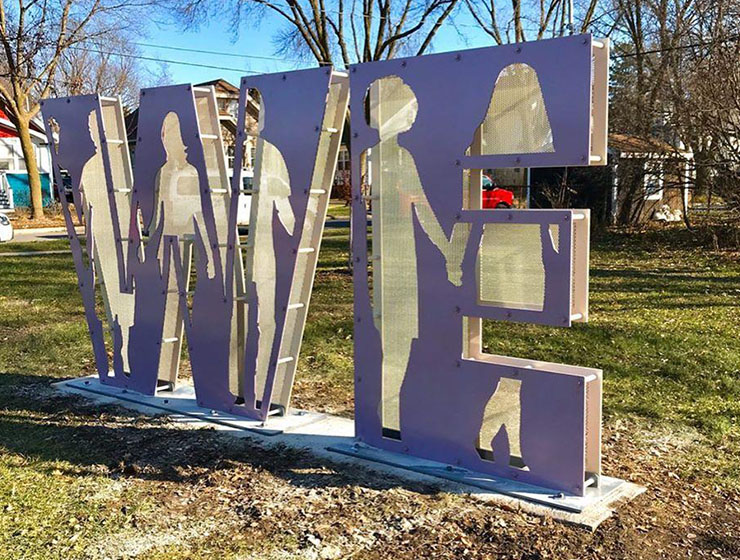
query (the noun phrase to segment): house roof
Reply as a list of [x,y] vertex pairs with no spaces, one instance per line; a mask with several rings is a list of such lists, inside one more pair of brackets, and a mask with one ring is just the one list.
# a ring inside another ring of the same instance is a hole
[[[17,136],[16,127],[9,118],[10,108],[8,101],[1,93],[0,95],[0,128],[5,132],[4,136]],[[29,127],[32,135],[41,140],[46,141],[46,137],[41,118],[40,113],[30,121]]]
[[213,80],[196,84],[196,86],[214,86],[217,92],[221,91],[225,93],[233,94],[238,96],[240,92],[239,88],[235,86],[229,82],[221,78]]
[[646,137],[617,133],[610,133],[608,137],[609,148],[621,153],[640,154],[678,154],[683,155],[690,154],[690,152],[672,145],[662,140],[651,137]]

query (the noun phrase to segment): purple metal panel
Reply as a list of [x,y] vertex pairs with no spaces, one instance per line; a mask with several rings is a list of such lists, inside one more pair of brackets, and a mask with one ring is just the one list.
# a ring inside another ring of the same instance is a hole
[[[261,419],[267,418],[270,408],[273,387],[293,278],[307,207],[312,176],[316,164],[316,158],[332,71],[326,67],[307,70],[242,78],[238,126],[238,137],[243,141],[245,137],[247,90],[254,88],[260,92],[261,110],[265,111],[264,126],[260,133],[261,138],[276,148],[284,158],[290,181],[289,203],[296,220],[291,235],[282,226],[275,206],[271,216],[261,216],[273,221],[273,243],[275,254],[275,331],[267,377],[263,394],[257,395],[255,378],[259,341],[259,303],[255,284],[247,285],[248,322],[245,357],[244,403],[235,403],[235,398],[221,382],[222,376],[211,373],[207,384],[196,388],[199,402],[203,406]],[[213,328],[203,328],[204,341],[194,335],[197,289],[193,304],[193,315],[189,338],[192,344],[209,352],[213,344],[223,344],[219,331]],[[203,315],[199,322],[207,324],[215,315],[222,316],[224,306],[211,297],[212,306],[203,310]],[[204,369],[214,371],[213,355],[203,355]],[[232,188],[232,199],[241,187],[239,174],[234,174]],[[244,150],[238,149],[234,169],[240,169]],[[231,298],[231,292],[227,290],[224,300]],[[219,384],[218,390],[214,388],[214,382]],[[196,366],[193,361],[194,376]]]
[[[61,201],[67,198],[63,188],[62,170],[66,170],[70,176],[74,207],[78,222],[82,220],[84,210],[83,206],[81,180],[84,167],[103,147],[95,144],[89,126],[89,116],[94,113],[97,119],[101,141],[105,139],[98,95],[81,96],[42,100],[41,105],[47,138],[54,138],[55,131],[51,125],[53,120],[58,126],[58,146],[51,149],[54,179]],[[96,363],[101,382],[109,383],[112,378],[105,344],[103,323],[96,313],[95,272],[92,258],[95,241],[92,235],[87,235],[90,224],[86,228],[86,250],[88,258],[86,263],[80,238],[76,231],[68,205],[61,204],[71,248]],[[110,165],[106,151],[102,149],[106,185],[91,185],[91,188],[106,188],[111,193]],[[114,339],[120,340],[120,328],[114,325]],[[119,260],[119,270],[122,270],[122,254],[119,246],[117,253]],[[92,221],[94,212],[90,211]]]
[[[449,236],[456,212],[462,207],[461,169],[476,169],[510,167],[544,167],[570,165],[588,165],[590,151],[591,35],[580,35],[571,37],[355,65],[351,67],[352,114],[365,115],[363,105],[365,94],[376,79],[393,75],[401,78],[414,92],[418,101],[418,114],[412,129],[399,136],[399,143],[416,157],[420,180],[427,190],[427,197],[445,231]],[[539,153],[472,156],[464,156],[488,110],[497,76],[507,66],[524,62],[536,71],[548,113],[553,136],[554,153]],[[378,134],[362,117],[352,120],[352,149],[354,157],[378,143]],[[438,188],[425,187],[435,183],[442,185]]]
[[243,137],[247,89],[256,88],[260,93],[261,110],[265,111],[264,127],[259,136],[277,148],[284,158],[290,180],[290,193],[288,200],[295,217],[292,236],[283,228],[278,217],[277,208],[273,208],[272,216],[263,216],[262,219],[272,219],[273,245],[275,252],[275,331],[263,395],[257,395],[255,378],[259,340],[259,303],[255,284],[247,286],[247,300],[249,311],[245,357],[245,386],[244,405],[233,407],[229,410],[264,419],[268,416],[279,355],[298,252],[305,219],[314,166],[324,164],[316,160],[332,70],[328,68],[316,68],[311,70],[243,77],[239,126],[239,134]]
[[[229,208],[229,226],[226,240],[219,240],[193,93],[191,84],[142,89],[140,106],[135,177],[134,203],[141,211],[145,229],[157,228],[146,247],[147,255],[134,272],[137,289],[136,343],[132,348],[148,348],[137,353],[141,361],[139,365],[150,384],[150,393],[155,389],[161,348],[168,279],[172,257],[178,283],[179,303],[185,315],[185,325],[196,397],[205,406],[225,410],[235,402],[228,389],[231,324],[233,305],[233,264],[236,230],[237,198],[232,195]],[[159,224],[153,224],[156,214],[154,210],[160,195],[157,191],[158,175],[166,160],[162,132],[164,120],[171,113],[176,113],[188,163],[197,170],[200,195],[200,222],[193,216],[193,233],[197,250],[195,260],[197,279],[193,292],[192,311],[188,310],[185,271],[187,267],[183,261],[179,237],[161,234],[165,219],[163,208]],[[222,267],[219,243],[227,243],[226,262]],[[213,260],[213,275],[208,274],[209,254]],[[157,257],[162,241],[164,245],[162,263]],[[206,244],[213,250],[206,251]]]
[[[468,246],[478,247],[485,224],[537,224],[540,228],[540,232],[545,279],[544,303],[542,311],[509,308],[493,305],[478,304],[478,285],[473,276],[469,282],[463,284],[459,300],[463,315],[498,320],[535,323],[553,326],[571,326],[570,310],[571,306],[571,290],[570,283],[572,268],[572,210],[464,210],[459,213],[461,223],[470,223],[472,228]],[[557,251],[553,249],[549,236],[549,225],[557,225],[560,232]],[[476,265],[477,251],[467,255],[462,265],[463,270],[474,270]]]
[[[584,36],[358,65],[351,68],[352,114],[365,115],[365,94],[376,80],[395,75],[415,93],[419,109],[411,129],[398,135],[398,144],[409,151],[417,168],[424,193],[439,224],[449,237],[455,223],[471,223],[471,231],[462,264],[462,284],[458,287],[448,281],[443,254],[429,238],[413,212],[418,275],[418,335],[413,344],[400,394],[400,440],[382,436],[383,352],[381,334],[374,324],[368,272],[368,239],[360,169],[361,154],[379,143],[378,132],[360,117],[352,120],[352,244],[355,296],[355,396],[357,437],[366,443],[392,451],[411,454],[577,494],[584,492],[584,459],[585,385],[583,373],[563,374],[561,368],[516,368],[463,358],[463,316],[478,317],[570,326],[571,211],[463,211],[463,169],[587,164],[589,159],[591,38]],[[527,223],[540,225],[545,273],[545,301],[543,311],[517,310],[479,304],[475,264],[485,223]],[[536,70],[552,129],[554,153],[464,156],[487,112],[497,76],[505,66],[524,62]],[[483,459],[474,445],[480,432],[484,409],[502,378],[521,379],[521,448],[526,470],[510,466],[506,431],[492,440],[494,462]],[[559,225],[558,251],[547,241],[549,224]]]

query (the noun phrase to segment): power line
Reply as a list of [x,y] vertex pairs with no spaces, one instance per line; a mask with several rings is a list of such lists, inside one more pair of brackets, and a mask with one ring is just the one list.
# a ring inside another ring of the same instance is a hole
[[[255,75],[263,72],[249,70],[238,68],[168,59],[89,48],[90,47],[68,47],[73,50],[79,50],[112,56],[156,62],[161,62],[186,66],[235,72],[245,75]],[[646,50],[639,53],[630,53],[612,54],[612,58],[624,58],[675,51],[685,49],[722,44],[727,42],[740,41],[740,35],[707,42],[702,42],[659,49]],[[278,57],[274,57],[255,55],[242,55],[220,51],[215,51],[158,45],[143,43],[133,43],[138,45],[153,48],[161,48],[185,52],[189,52],[221,56],[225,56],[260,59],[264,60],[302,62],[296,59],[282,59]]]
[[236,72],[253,75],[263,73],[239,68],[228,67],[205,64],[167,59],[151,57],[126,53],[107,51],[85,47],[68,47],[69,49],[78,50],[100,54],[155,62],[162,62],[187,66],[228,71]]
[[132,44],[143,47],[169,50],[181,52],[197,53],[237,58],[241,58],[272,61],[304,63],[304,60],[284,58],[272,56],[257,55],[241,54],[232,52],[208,50],[155,44],[136,42],[132,42]]

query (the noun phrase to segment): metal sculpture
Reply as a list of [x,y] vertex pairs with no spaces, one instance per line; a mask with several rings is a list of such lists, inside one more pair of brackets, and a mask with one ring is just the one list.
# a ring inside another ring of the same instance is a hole
[[[196,396],[202,406],[264,420],[272,410],[283,411],[288,407],[310,295],[348,99],[348,77],[325,68],[243,79],[240,103],[236,169],[241,169],[246,133],[245,119],[248,90],[259,89],[261,106],[257,172],[254,189],[244,189],[238,172],[229,184],[214,89],[182,85],[141,90],[135,174],[131,170],[121,107],[118,99],[88,96],[44,100],[42,107],[49,137],[56,139],[53,160],[60,197],[65,197],[63,172],[68,173],[78,221],[84,218],[88,260],[67,204],[63,206],[101,383],[149,394],[176,383],[182,344],[187,337]],[[254,195],[252,225],[246,244],[241,246],[236,225],[239,195]],[[99,294],[106,309],[109,341],[95,305]],[[191,288],[193,262],[196,282]]]
[[[259,103],[255,186],[247,188],[237,172],[229,183],[214,91],[183,84],[141,91],[135,174],[131,170],[120,102],[95,96],[46,100],[42,106],[49,136],[57,139],[53,155],[57,185],[63,185],[62,170],[69,172],[76,215],[86,223],[87,261],[69,209],[63,205],[101,382],[149,394],[175,384],[183,341],[187,338],[197,403],[204,407],[260,420],[287,412],[351,86],[353,179],[352,252],[354,262],[356,422],[357,438],[370,446],[583,496],[587,487],[600,485],[601,370],[486,354],[481,345],[483,319],[527,322],[566,327],[588,319],[588,210],[481,210],[482,168],[604,164],[606,155],[607,44],[582,35],[562,39],[355,65],[350,77],[324,68],[244,78],[241,84],[234,169],[241,170],[247,136],[247,101]],[[241,241],[237,229],[238,197],[253,196],[248,239]],[[106,309],[109,343],[96,308],[96,281]],[[372,210],[372,243],[368,255],[367,202]]]
[[[601,370],[486,355],[481,348],[481,319],[532,322],[562,327],[587,319],[588,210],[481,211],[480,169],[499,167],[602,164],[604,158],[591,150],[607,132],[592,116],[602,101],[591,92],[593,87],[605,89],[605,68],[592,73],[593,52],[606,46],[587,35],[564,39],[357,65],[351,68],[352,115],[367,115],[370,119],[353,118],[353,245],[355,300],[355,376],[356,428],[359,441],[378,448],[460,466],[468,469],[581,495],[589,484],[599,483]],[[364,217],[368,199],[372,210],[372,252],[368,255],[368,235]]]

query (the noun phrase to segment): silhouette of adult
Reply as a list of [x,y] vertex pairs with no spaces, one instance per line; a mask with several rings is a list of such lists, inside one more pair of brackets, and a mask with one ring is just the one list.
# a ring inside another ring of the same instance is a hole
[[[128,352],[128,339],[129,329],[134,323],[134,295],[121,291],[120,272],[114,246],[122,241],[116,237],[110,200],[105,175],[97,116],[96,111],[89,113],[88,126],[90,136],[95,146],[95,153],[84,165],[81,174],[82,205],[88,233],[93,239],[95,271],[101,284],[105,306],[111,320],[117,322],[122,339],[121,355],[124,371],[130,371]],[[128,215],[128,207],[118,209]],[[124,255],[128,248],[124,246]]]
[[[277,210],[279,221],[287,233],[292,235],[295,227],[295,216],[288,197],[291,193],[289,173],[284,159],[278,148],[260,137],[257,144],[257,151],[255,175],[258,191],[249,226],[254,228],[253,243],[252,279],[255,284],[258,302],[258,315],[259,343],[256,368],[256,394],[261,395],[263,390],[275,337],[276,323],[275,319],[276,257],[274,246],[273,209]],[[258,131],[262,133],[265,123],[266,112],[263,100],[258,121]]]
[[[182,274],[188,275],[190,270],[194,229],[194,216],[202,228],[203,224],[198,169],[187,161],[187,149],[183,141],[179,116],[174,112],[169,112],[162,121],[161,138],[166,155],[165,162],[157,173],[155,180],[155,214],[149,228],[150,232],[162,222],[162,236],[179,236],[178,249],[183,267]],[[181,339],[183,332],[183,321],[185,310],[178,293],[177,272],[171,259],[167,291],[167,297],[162,335],[163,339]],[[159,366],[159,377],[172,382],[178,364],[181,345],[178,343],[162,345]],[[214,269],[212,245],[205,240],[205,250],[208,263],[208,274],[212,277]],[[159,248],[159,260],[163,259],[164,243]]]
[[383,352],[382,376],[383,382],[382,420],[385,429],[398,430],[400,425],[399,394],[408,363],[412,340],[418,336],[418,318],[417,267],[412,210],[416,214],[425,232],[444,255],[449,281],[456,285],[461,283],[461,262],[470,231],[468,224],[455,224],[450,240],[445,235],[428,201],[418,175],[413,155],[398,143],[399,135],[411,129],[418,111],[418,104],[412,89],[398,77],[392,76],[377,80],[370,86],[370,125],[379,131],[380,142],[370,150],[372,194],[376,201],[373,210],[373,233],[374,251],[381,259],[374,264],[374,302],[376,322],[380,329]]

